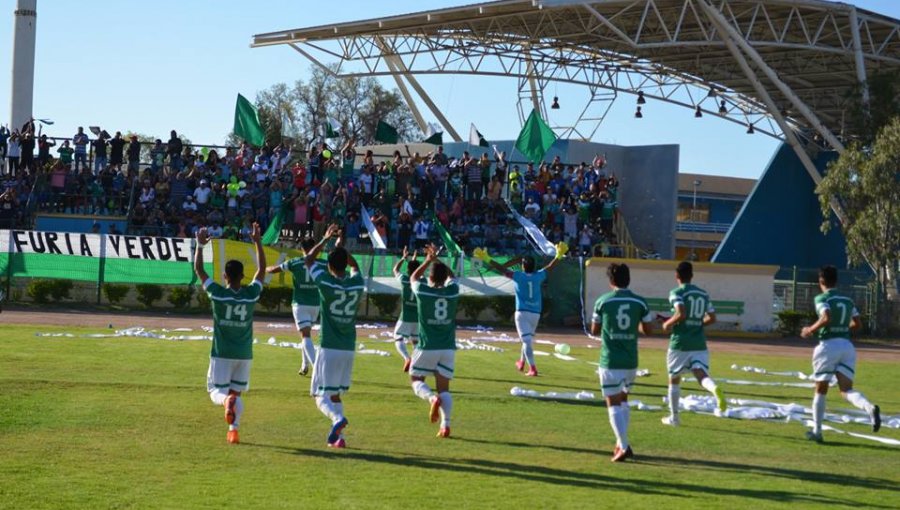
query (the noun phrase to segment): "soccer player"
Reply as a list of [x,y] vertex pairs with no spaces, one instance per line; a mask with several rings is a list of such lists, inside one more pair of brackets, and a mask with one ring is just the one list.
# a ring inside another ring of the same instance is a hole
[[349,421],[345,417],[341,394],[349,390],[356,345],[356,321],[357,307],[364,290],[364,281],[354,257],[338,243],[328,255],[326,268],[316,264],[316,259],[330,238],[341,235],[338,226],[333,224],[327,229],[322,239],[306,254],[305,265],[318,290],[322,310],[320,348],[315,359],[311,384],[311,394],[316,397],[317,408],[333,423],[327,439],[327,446],[337,448],[344,448],[346,443],[342,433]]
[[824,418],[829,381],[833,375],[836,376],[839,388],[843,397],[854,406],[865,411],[871,419],[873,432],[878,432],[881,425],[880,407],[871,403],[862,393],[853,389],[853,379],[855,374],[856,354],[853,344],[849,340],[850,332],[859,329],[861,325],[859,314],[851,299],[838,293],[835,289],[838,279],[837,269],[833,266],[823,266],[819,272],[818,282],[822,293],[815,297],[815,306],[818,319],[815,323],[802,329],[801,334],[802,338],[811,338],[814,334],[820,340],[813,352],[812,362],[816,384],[813,402],[814,429],[806,433],[806,438],[822,444],[822,423]]
[[670,412],[670,416],[662,418],[664,425],[679,426],[680,373],[690,370],[694,374],[700,385],[714,395],[717,401],[716,415],[721,415],[726,409],[726,400],[721,389],[709,375],[709,353],[707,348],[704,327],[712,324],[716,321],[715,311],[707,292],[691,283],[693,276],[693,265],[685,260],[676,266],[676,281],[679,285],[669,293],[669,301],[673,310],[673,315],[662,323],[662,327],[665,332],[671,332],[669,347],[667,355],[667,367],[669,375],[668,395]]
[[207,387],[212,403],[225,407],[225,420],[229,427],[226,438],[228,443],[239,444],[238,428],[244,408],[241,394],[248,390],[250,369],[252,361],[253,326],[253,312],[263,287],[262,279],[266,262],[262,244],[259,224],[254,222],[250,236],[256,248],[257,270],[250,285],[242,286],[244,267],[240,261],[230,260],[225,265],[224,273],[225,287],[213,281],[205,271],[203,265],[203,247],[208,241],[206,228],[199,229],[196,237],[197,243],[194,260],[194,269],[211,301],[213,317],[213,339],[207,378]]
[[[314,364],[316,355],[315,348],[311,338],[311,329],[319,314],[319,294],[316,286],[311,279],[310,274],[306,269],[305,256],[316,244],[312,238],[305,238],[301,244],[304,256],[287,260],[276,266],[270,266],[265,269],[267,273],[276,274],[286,270],[292,274],[293,280],[292,311],[296,326],[302,337],[301,349],[302,353],[301,367],[298,373],[303,376],[307,375],[310,367]],[[321,261],[316,263],[321,265]]]
[[[535,271],[536,263],[533,257],[527,256],[511,260],[504,265],[499,264],[491,259],[486,250],[482,249],[475,255],[496,271],[513,280],[515,292],[516,310],[514,317],[515,325],[522,344],[520,357],[516,362],[516,367],[519,371],[523,371],[526,363],[530,366],[526,376],[537,376],[538,374],[534,358],[533,339],[542,311],[542,296],[541,287],[547,276],[547,272],[552,269],[565,254],[568,248],[565,243],[561,243],[557,246],[556,255],[553,260],[542,269]],[[511,266],[521,263],[523,271],[508,271]]]
[[[410,368],[411,359],[406,346],[407,340],[411,340],[414,347],[418,342],[418,319],[417,300],[411,289],[410,277],[420,265],[416,258],[415,251],[410,257],[407,247],[404,246],[402,255],[393,268],[393,273],[401,285],[401,312],[396,324],[394,332],[396,349],[404,360],[403,371],[408,372]],[[407,261],[407,274],[402,274],[400,270],[404,261]]]
[[617,441],[611,462],[620,462],[633,457],[633,451],[628,440],[627,434],[630,415],[627,398],[635,377],[638,361],[637,335],[639,331],[645,335],[650,335],[652,330],[650,310],[645,300],[627,289],[630,283],[630,270],[626,264],[613,263],[608,266],[607,275],[612,291],[600,296],[595,303],[591,326],[591,335],[595,337],[599,335],[602,343],[599,372],[602,393],[605,398],[610,422]]
[[[450,437],[450,420],[453,403],[449,385],[454,373],[456,342],[456,317],[459,294],[459,286],[449,267],[438,260],[437,249],[433,244],[426,247],[426,258],[410,277],[412,290],[417,301],[420,340],[414,351],[410,373],[412,387],[415,395],[429,402],[430,406],[429,416],[432,423],[441,420],[438,437],[445,438]],[[434,374],[437,394],[425,383],[425,377]],[[423,277],[430,266],[431,272],[426,284]]]

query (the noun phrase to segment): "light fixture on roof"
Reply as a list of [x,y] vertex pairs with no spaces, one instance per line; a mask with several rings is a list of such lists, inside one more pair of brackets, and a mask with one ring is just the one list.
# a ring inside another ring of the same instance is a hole
[[639,119],[643,118],[641,106],[637,106],[636,111],[634,115],[634,117]]
[[707,97],[710,98],[715,98],[717,95],[717,93],[714,87],[710,87]]
[[700,105],[697,105],[695,109],[695,112],[694,117],[697,118],[702,118],[703,115],[702,112]]
[[560,106],[558,100],[558,96],[554,96],[553,101],[551,107],[551,109],[560,109]]
[[637,102],[638,105],[642,105],[646,103],[646,100],[645,100],[643,91],[639,91],[638,93]]
[[724,99],[720,101],[719,108],[719,114],[724,115],[728,114],[728,110],[726,106],[726,102]]
[[746,132],[748,134],[754,134],[755,132],[754,127],[752,123],[750,123],[749,125],[748,123],[748,128]]

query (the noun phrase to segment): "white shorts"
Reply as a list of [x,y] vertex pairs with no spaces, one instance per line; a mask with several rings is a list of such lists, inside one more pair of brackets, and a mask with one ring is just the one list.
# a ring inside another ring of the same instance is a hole
[[312,327],[319,315],[319,306],[314,306],[293,304],[292,306],[293,316],[298,330],[307,327]]
[[521,311],[515,311],[514,318],[515,326],[519,337],[525,340],[531,340],[536,330],[540,318],[540,314],[531,312]]
[[414,351],[411,362],[410,375],[421,377],[438,374],[448,379],[453,379],[455,363],[455,350],[450,349],[442,350],[424,350],[416,348]]
[[314,396],[320,396],[337,395],[348,391],[350,387],[353,363],[356,351],[349,351],[323,348],[319,348],[314,364],[311,382],[310,394]]
[[207,377],[207,388],[209,393],[232,390],[242,392],[246,392],[249,387],[249,377],[252,360],[248,359],[244,360],[226,359],[222,358],[210,357],[209,367]]
[[836,338],[819,342],[813,352],[812,363],[815,381],[829,381],[836,371],[853,380],[855,375],[856,353],[853,345],[848,339]]
[[683,351],[669,349],[667,355],[667,366],[669,375],[673,377],[685,371],[696,369],[702,369],[709,375],[709,350],[697,351]]
[[403,322],[398,320],[395,327],[394,332],[394,337],[403,337],[413,339],[418,339],[418,322]]
[[614,369],[600,368],[599,373],[602,395],[608,397],[622,393],[629,393],[636,375],[636,369]]

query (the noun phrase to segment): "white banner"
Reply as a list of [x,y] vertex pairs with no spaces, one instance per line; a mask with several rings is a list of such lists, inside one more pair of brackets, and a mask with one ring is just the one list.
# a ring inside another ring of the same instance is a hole
[[[28,254],[49,254],[91,257],[99,257],[140,260],[156,260],[176,262],[191,262],[193,258],[193,238],[175,238],[79,233],[29,231],[15,230],[0,230],[0,252]],[[207,244],[204,250],[204,260],[211,263],[213,254],[211,245]]]

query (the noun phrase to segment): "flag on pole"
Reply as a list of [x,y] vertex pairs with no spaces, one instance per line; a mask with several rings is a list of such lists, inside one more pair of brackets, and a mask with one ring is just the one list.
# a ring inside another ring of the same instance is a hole
[[472,123],[470,129],[469,140],[469,144],[475,146],[486,147],[490,146],[481,133],[475,127],[474,123]]
[[373,223],[369,213],[365,206],[361,204],[361,212],[362,218],[372,244],[375,249],[386,249],[386,245],[380,234],[377,230]]
[[556,247],[547,239],[539,228],[532,222],[517,212],[511,204],[507,203],[508,206],[515,218],[523,228],[527,236],[533,243],[536,248],[546,256],[556,256]]
[[263,245],[268,246],[275,244],[279,241],[282,227],[285,218],[289,214],[292,207],[292,201],[285,201],[280,208],[261,237],[261,241]]
[[399,140],[399,135],[397,129],[383,121],[379,120],[377,126],[374,139],[377,141],[387,144],[396,144]]
[[327,117],[325,127],[325,138],[337,138],[340,136],[341,128],[341,124],[335,119],[331,117]]
[[257,110],[255,106],[242,95],[238,94],[235,108],[234,131],[235,135],[254,146],[262,146],[265,141],[265,134],[261,126]]
[[53,121],[49,119],[34,119],[37,121],[45,125],[54,125],[54,121]]
[[447,249],[449,257],[456,258],[462,253],[462,250],[454,240],[450,234],[432,211],[432,222],[436,231]]
[[515,146],[529,161],[537,163],[543,160],[546,153],[556,140],[556,136],[550,127],[545,123],[536,110],[533,110],[522,129],[516,142]]
[[442,145],[443,143],[442,139],[443,131],[440,131],[440,127],[436,124],[432,123],[428,123],[423,143],[427,143],[435,145]]
[[290,119],[286,110],[283,110],[281,114],[281,134],[282,138],[294,138],[294,131],[293,124]]

